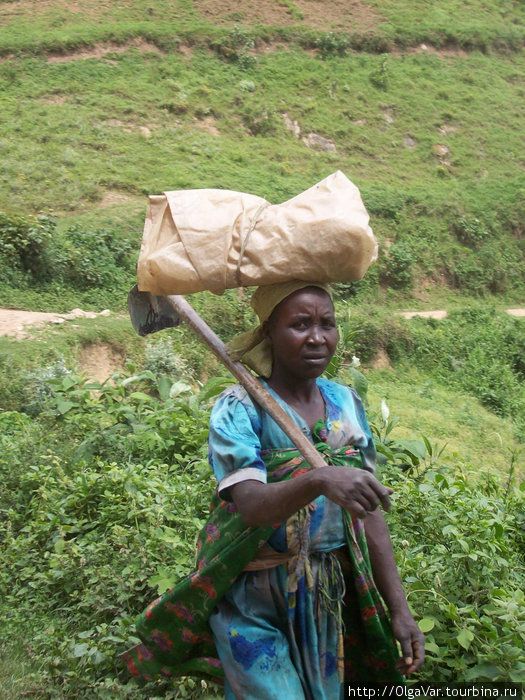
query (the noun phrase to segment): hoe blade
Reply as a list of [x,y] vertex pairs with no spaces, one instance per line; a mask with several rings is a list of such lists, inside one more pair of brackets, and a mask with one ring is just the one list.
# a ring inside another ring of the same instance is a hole
[[181,318],[174,310],[167,301],[165,297],[153,295],[148,292],[140,292],[135,284],[128,294],[128,307],[132,325],[136,332],[141,336],[145,336],[164,329],[178,326],[181,322]]

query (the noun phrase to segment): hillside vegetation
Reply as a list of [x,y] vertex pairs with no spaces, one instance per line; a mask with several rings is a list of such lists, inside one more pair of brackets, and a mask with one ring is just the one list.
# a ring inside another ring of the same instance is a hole
[[[389,517],[401,572],[416,618],[427,635],[428,661],[419,676],[424,680],[523,680],[524,599],[523,442],[525,426],[525,321],[505,314],[507,306],[525,306],[523,137],[523,52],[525,6],[511,0],[367,0],[255,0],[249,4],[224,0],[75,0],[0,0],[0,306],[47,311],[110,308],[111,316],[39,330],[23,341],[0,337],[0,615],[0,679],[7,698],[137,698],[221,697],[220,689],[204,678],[139,684],[129,678],[117,655],[134,642],[133,618],[154,596],[191,568],[193,542],[213,487],[206,460],[207,421],[212,400],[231,379],[186,328],[171,329],[145,341],[135,336],[126,317],[126,295],[133,281],[147,195],[175,189],[213,187],[253,192],[273,202],[285,201],[339,168],[359,186],[380,244],[379,260],[361,282],[338,285],[335,291],[341,345],[331,372],[338,381],[353,382],[366,400],[382,460],[382,478],[395,487],[396,506]],[[254,323],[247,293],[234,289],[221,297],[199,293],[190,301],[225,341]],[[115,373],[103,383],[82,374],[86,355],[98,346],[112,349]],[[447,308],[446,319],[402,319],[398,310]],[[355,355],[362,366],[349,368]]]

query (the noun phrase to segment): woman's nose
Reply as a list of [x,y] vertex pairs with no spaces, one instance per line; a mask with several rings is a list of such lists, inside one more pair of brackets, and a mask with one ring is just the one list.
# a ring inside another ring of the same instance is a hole
[[308,338],[308,342],[314,344],[320,344],[324,342],[324,339],[321,330],[318,326],[312,326]]

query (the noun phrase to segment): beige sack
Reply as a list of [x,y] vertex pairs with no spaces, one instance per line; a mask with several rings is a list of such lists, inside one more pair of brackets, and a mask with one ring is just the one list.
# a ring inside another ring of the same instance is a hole
[[278,205],[271,205],[259,196],[231,191],[210,189],[173,191],[150,197],[137,271],[139,289],[159,295],[184,294],[207,290],[220,294],[227,288],[269,284],[296,279],[321,282],[351,281],[361,278],[377,257],[377,243],[368,223],[369,219],[358,189],[342,172],[338,171],[294,198]]

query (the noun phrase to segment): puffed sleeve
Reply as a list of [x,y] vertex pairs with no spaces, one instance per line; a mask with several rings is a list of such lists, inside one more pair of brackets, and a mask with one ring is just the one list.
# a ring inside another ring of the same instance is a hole
[[261,457],[261,445],[260,441],[261,423],[258,413],[243,387],[235,385],[221,394],[217,400],[211,414],[208,447],[208,458],[219,485],[219,494],[226,500],[231,500],[228,490],[231,486],[245,480],[255,480],[266,484],[267,477],[266,467]]

